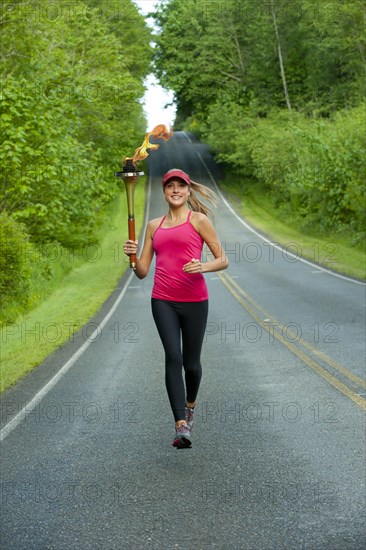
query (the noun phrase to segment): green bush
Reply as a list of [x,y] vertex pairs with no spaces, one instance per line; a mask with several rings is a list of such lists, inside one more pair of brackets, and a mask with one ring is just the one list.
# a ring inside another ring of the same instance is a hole
[[248,109],[244,108],[232,102],[224,104],[218,103],[211,107],[206,129],[203,136],[212,148],[219,162],[227,163],[235,173],[239,173],[246,176],[253,175],[254,167],[251,154],[251,134],[257,122]]
[[[97,214],[103,204],[112,197],[113,187],[108,188],[102,174],[102,168],[97,166],[98,158],[90,145],[83,145],[76,140],[73,133],[77,124],[70,122],[69,117],[73,121],[74,109],[63,100],[49,112],[46,97],[34,95],[32,85],[24,79],[16,80],[9,76],[3,79],[0,114],[2,118],[0,159],[3,167],[0,177],[0,194],[2,198],[2,207],[19,221],[25,224],[33,242],[42,242],[57,241],[69,246],[82,245],[92,239],[95,233],[94,227]],[[41,135],[46,135],[48,139],[40,140]]]
[[330,230],[343,231],[352,230],[355,243],[362,238],[364,227],[365,199],[364,191],[365,175],[364,153],[366,144],[365,137],[365,110],[364,105],[354,109],[341,111],[329,120],[303,122],[294,129],[297,139],[296,149],[297,161],[286,175],[287,184],[290,190],[291,197],[297,197],[298,211],[304,217],[305,226],[309,227],[314,224],[322,230]]
[[364,235],[365,203],[365,171],[364,154],[366,142],[365,129],[365,105],[341,111],[329,119],[310,119],[299,113],[290,113],[284,110],[272,111],[267,118],[255,117],[249,110],[233,105],[213,108],[208,123],[207,140],[217,154],[218,160],[225,162],[238,174],[238,179],[248,177],[264,184],[278,207],[286,214],[297,217],[302,228],[320,231],[332,231],[352,233],[354,244],[360,243]]
[[30,245],[28,236],[23,226],[9,217],[5,212],[0,215],[0,303],[1,315],[0,324],[6,320],[11,322],[11,319],[4,319],[5,312],[11,305],[17,302],[20,308],[26,307],[28,302],[30,282],[30,266],[27,258]]

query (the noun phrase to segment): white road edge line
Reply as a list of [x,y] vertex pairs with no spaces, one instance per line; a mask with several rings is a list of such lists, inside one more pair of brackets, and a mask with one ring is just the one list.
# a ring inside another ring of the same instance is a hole
[[[286,252],[286,255],[290,256],[297,259],[302,262],[312,267],[315,267],[321,270],[318,272],[324,272],[329,274],[335,277],[340,278],[349,282],[365,286],[366,284],[364,282],[336,273],[325,268],[321,268],[316,264],[292,253],[278,245],[270,241],[265,237],[249,225],[236,213],[228,202],[219,190],[218,185],[213,176],[207,165],[199,152],[196,153],[207,172],[211,180],[215,187],[217,193],[226,206],[242,225],[243,225],[250,231],[260,238],[262,241],[272,245],[275,248],[282,252]],[[183,132],[188,141],[192,143],[189,137]]]
[[[25,409],[19,412],[4,426],[0,432],[0,442],[4,440],[20,423],[41,401],[47,394],[58,382],[76,362],[93,341],[98,335],[101,328],[103,328],[114,313],[122,300],[128,288],[130,282],[133,276],[133,272],[132,270],[125,284],[113,305],[109,311],[100,323],[97,328],[88,339],[72,356],[48,382],[38,392],[24,408]],[[143,232],[141,233],[145,233],[148,220],[150,203],[151,187],[151,177],[149,177],[149,183],[147,200],[146,202],[147,206]]]

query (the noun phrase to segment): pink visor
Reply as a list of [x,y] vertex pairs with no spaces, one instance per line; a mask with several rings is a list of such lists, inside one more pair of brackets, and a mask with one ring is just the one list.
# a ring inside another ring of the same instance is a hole
[[189,175],[187,174],[183,171],[178,169],[171,169],[164,175],[162,181],[162,185],[164,186],[169,180],[177,178],[183,180],[186,184],[190,185],[191,183]]

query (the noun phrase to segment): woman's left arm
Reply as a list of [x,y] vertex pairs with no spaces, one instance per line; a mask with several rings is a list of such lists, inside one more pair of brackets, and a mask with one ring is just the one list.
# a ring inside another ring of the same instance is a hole
[[201,272],[201,273],[218,271],[226,269],[229,265],[229,261],[223,248],[213,225],[206,215],[199,213],[195,213],[195,217],[192,221],[192,224],[201,236],[213,255],[215,259],[201,263],[200,259],[193,259],[189,263],[184,265],[183,270],[186,272],[194,273]]

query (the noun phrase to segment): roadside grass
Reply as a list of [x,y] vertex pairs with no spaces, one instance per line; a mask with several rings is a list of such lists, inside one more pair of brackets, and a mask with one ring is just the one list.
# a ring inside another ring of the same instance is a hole
[[[0,371],[0,391],[4,391],[40,363],[50,354],[66,342],[71,340],[73,334],[82,328],[99,309],[117,285],[119,279],[129,266],[128,261],[122,250],[122,243],[127,237],[127,203],[125,193],[121,193],[108,207],[99,235],[99,244],[83,250],[82,256],[69,255],[68,260],[70,271],[62,278],[57,276],[51,281],[52,291],[42,302],[28,313],[18,317],[15,323],[2,327],[0,331],[1,344]],[[139,234],[143,221],[145,196],[144,183],[146,178],[141,178],[135,192],[136,233]],[[56,275],[60,270],[56,265],[55,271]],[[64,264],[66,259],[60,259]],[[86,337],[90,336],[89,330]]]
[[238,214],[248,221],[250,225],[264,235],[272,242],[283,246],[285,250],[294,254],[300,256],[335,272],[362,280],[366,279],[366,257],[364,245],[352,246],[352,235],[348,238],[338,234],[319,234],[315,232],[300,232],[298,228],[299,223],[297,219],[288,215],[283,219],[283,214],[275,207],[274,203],[261,186],[248,183],[247,185],[233,184],[227,180],[220,183],[220,187],[224,194]]

